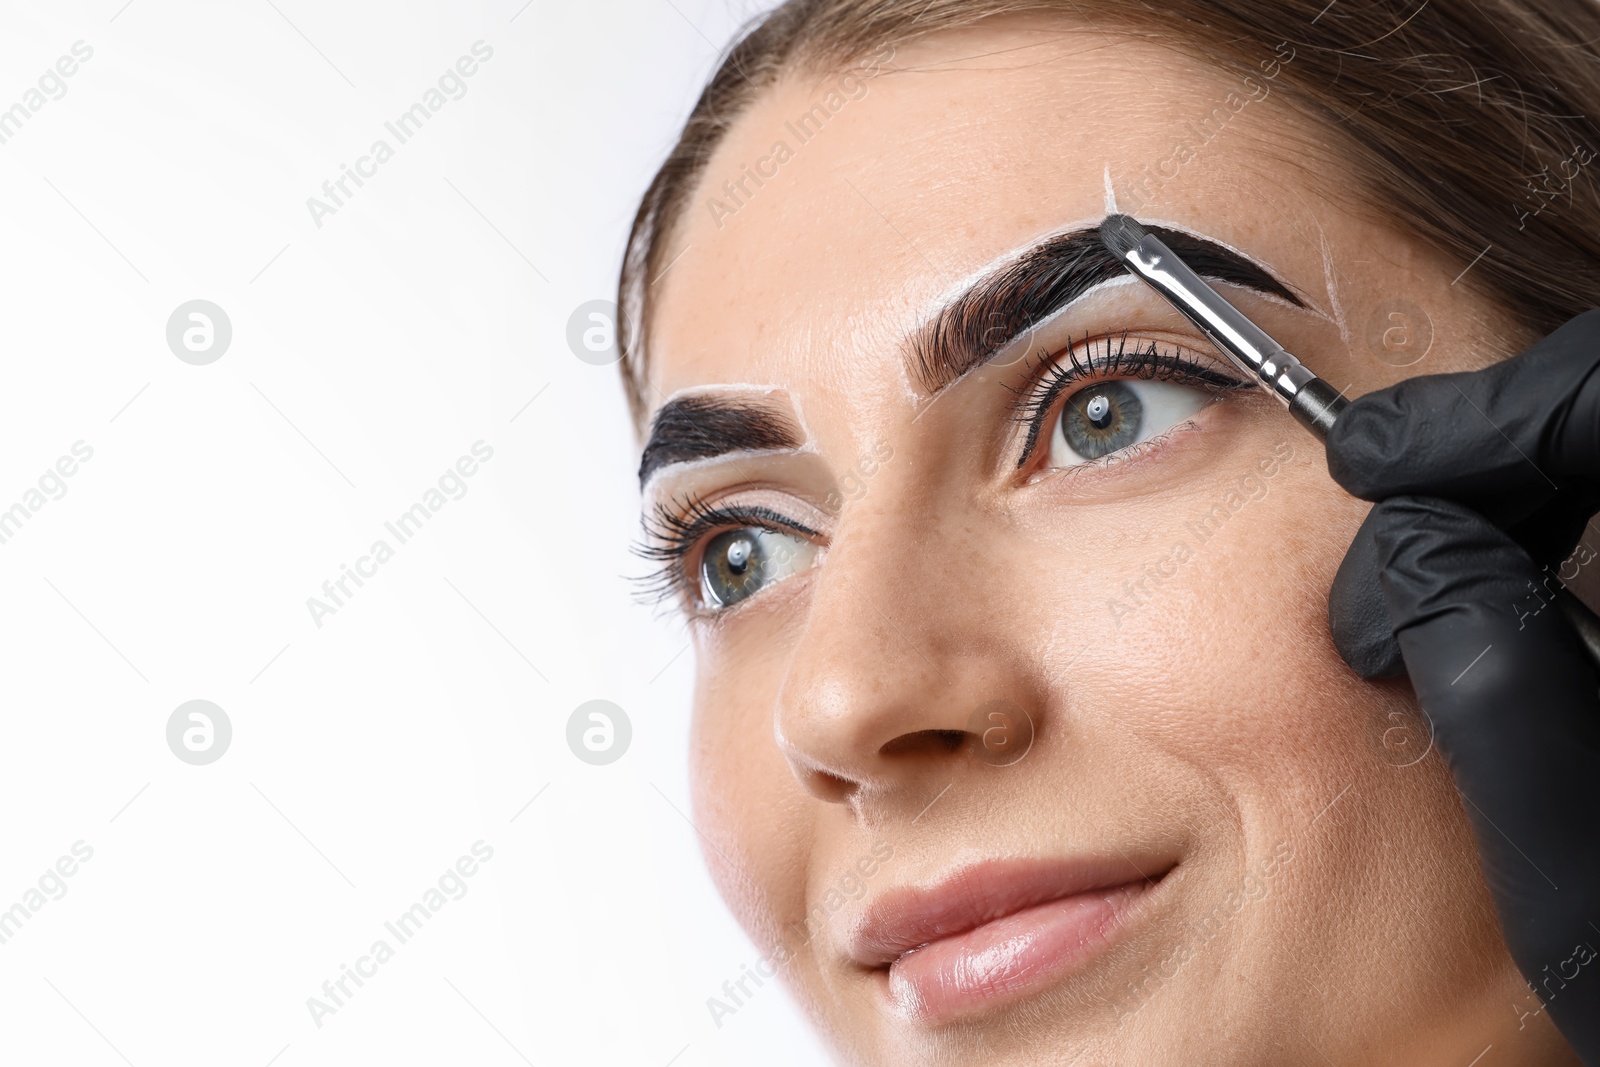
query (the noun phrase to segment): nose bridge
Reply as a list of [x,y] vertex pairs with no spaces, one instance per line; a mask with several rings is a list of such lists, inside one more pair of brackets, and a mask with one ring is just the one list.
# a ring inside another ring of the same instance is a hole
[[838,801],[865,785],[881,789],[917,776],[929,763],[948,758],[958,749],[976,709],[986,701],[1018,696],[996,629],[982,625],[1005,590],[987,586],[985,560],[967,532],[978,527],[964,510],[891,498],[892,484],[885,478],[841,523],[811,595],[804,633],[795,647],[778,703],[775,731],[796,776],[817,795]]

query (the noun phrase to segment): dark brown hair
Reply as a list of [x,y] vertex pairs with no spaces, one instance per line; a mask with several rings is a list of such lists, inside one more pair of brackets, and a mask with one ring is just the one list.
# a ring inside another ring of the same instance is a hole
[[625,387],[636,422],[643,420],[650,283],[668,263],[673,229],[721,138],[759,93],[790,71],[836,68],[883,48],[1003,15],[1052,14],[1099,29],[1145,36],[1185,49],[1227,73],[1259,76],[1259,60],[1287,40],[1295,56],[1278,71],[1274,84],[1300,110],[1342,132],[1362,200],[1377,214],[1472,269],[1464,282],[1502,307],[1514,320],[1540,335],[1600,302],[1600,201],[1585,169],[1600,147],[1600,5],[1590,0],[991,0],[789,0],[757,22],[734,45],[698,100],[674,148],[648,188],[632,226],[619,283],[619,338]]

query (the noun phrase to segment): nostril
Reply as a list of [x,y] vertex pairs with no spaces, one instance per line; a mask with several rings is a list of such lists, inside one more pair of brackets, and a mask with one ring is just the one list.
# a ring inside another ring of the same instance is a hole
[[903,734],[894,738],[881,747],[880,754],[887,757],[923,754],[953,754],[961,750],[970,735],[966,731],[947,729],[929,729]]
[[805,777],[804,782],[813,795],[827,803],[846,803],[858,787],[856,783],[846,778],[821,770],[811,770]]

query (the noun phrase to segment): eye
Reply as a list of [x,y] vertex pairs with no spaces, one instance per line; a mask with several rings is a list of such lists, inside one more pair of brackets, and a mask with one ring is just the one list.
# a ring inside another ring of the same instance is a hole
[[728,607],[746,599],[762,589],[809,567],[815,558],[817,545],[806,539],[795,535],[758,527],[746,527],[724,531],[708,539],[700,559],[700,597],[706,607],[714,610]]
[[693,615],[713,613],[741,602],[768,586],[815,565],[821,553],[822,538],[818,531],[766,506],[710,504],[694,494],[681,499],[657,502],[644,516],[644,540],[636,548],[640,555],[659,564],[654,573],[643,577],[642,600],[658,603],[674,600]]
[[1248,382],[1193,358],[1188,350],[1124,335],[1084,340],[1053,353],[1041,352],[1035,379],[1029,386],[1014,390],[1013,418],[1028,428],[1016,467],[1023,468],[1042,452],[1040,467],[1059,470],[1110,457],[1171,430],[1213,401],[1252,387]]
[[1068,468],[1103,457],[1158,436],[1195,414],[1211,400],[1215,392],[1163,380],[1112,380],[1093,383],[1068,395],[1049,437],[1048,467]]

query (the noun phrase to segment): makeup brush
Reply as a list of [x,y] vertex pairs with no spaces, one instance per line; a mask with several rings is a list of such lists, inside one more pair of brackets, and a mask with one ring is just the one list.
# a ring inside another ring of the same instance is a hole
[[1322,440],[1347,401],[1206,283],[1165,244],[1127,214],[1111,214],[1099,226],[1102,242],[1127,268],[1157,290],[1214,343],[1240,369],[1258,379],[1263,386],[1285,404],[1293,418]]
[[[1348,400],[1312,372],[1186,265],[1166,244],[1146,230],[1136,219],[1124,214],[1111,214],[1102,222],[1099,232],[1104,246],[1122,261],[1128,270],[1145,281],[1204,333],[1223,354],[1285,404],[1293,418],[1323,441]],[[1563,586],[1553,598],[1575,630],[1594,664],[1600,667],[1600,618]]]

